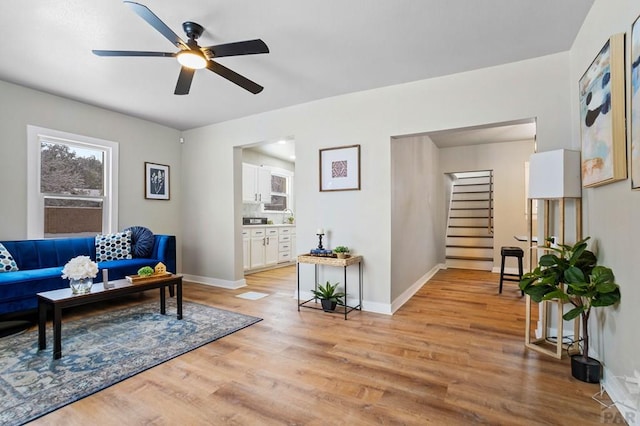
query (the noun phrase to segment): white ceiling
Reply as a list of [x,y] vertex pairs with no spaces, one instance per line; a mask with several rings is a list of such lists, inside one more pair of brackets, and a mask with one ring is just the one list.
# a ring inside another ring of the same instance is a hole
[[589,0],[263,0],[181,0],[140,0],[183,39],[182,22],[190,20],[205,26],[205,32],[198,43],[202,46],[259,38],[267,42],[271,54],[220,58],[219,62],[265,87],[262,93],[253,95],[207,70],[197,71],[189,96],[173,95],[180,65],[173,58],[97,57],[91,53],[91,49],[118,50],[176,51],[175,47],[119,0],[0,0],[0,79],[157,122],[181,130],[192,128],[337,95],[496,65],[568,50],[593,2]]

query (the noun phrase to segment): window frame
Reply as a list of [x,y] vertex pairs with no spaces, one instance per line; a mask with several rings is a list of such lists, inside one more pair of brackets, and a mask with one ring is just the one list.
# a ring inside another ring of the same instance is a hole
[[287,200],[287,206],[285,210],[269,210],[265,208],[265,203],[262,204],[261,211],[263,213],[281,213],[287,209],[293,211],[292,205],[293,207],[294,181],[294,172],[284,169],[275,167],[267,166],[262,166],[270,170],[271,174],[283,177],[287,180],[287,185],[288,193],[272,193],[272,195],[284,195]]
[[117,142],[30,125],[27,125],[27,239],[40,239],[45,238],[44,231],[44,201],[46,197],[52,198],[50,193],[41,193],[41,142],[64,144],[74,147],[98,149],[104,151],[104,185],[102,197],[72,197],[76,198],[102,198],[103,203],[102,224],[102,233],[111,233],[118,229],[118,169],[119,147]]

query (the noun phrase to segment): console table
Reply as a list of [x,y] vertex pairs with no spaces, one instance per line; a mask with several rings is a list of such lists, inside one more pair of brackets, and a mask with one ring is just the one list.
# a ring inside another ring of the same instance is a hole
[[[345,300],[345,304],[339,304],[335,312],[339,313],[343,313],[346,321],[348,313],[354,310],[362,310],[363,274],[362,262],[363,258],[359,255],[350,257],[343,259],[329,257],[305,255],[299,255],[297,258],[297,284],[298,312],[301,307],[323,310],[318,305],[316,297],[303,301],[300,298],[300,264],[314,264],[314,283],[316,290],[318,285],[319,267],[321,265],[336,267],[342,267],[344,272],[344,284]],[[347,300],[348,295],[347,286],[347,266],[358,264],[359,275],[358,298],[358,304],[355,306],[349,306]]]

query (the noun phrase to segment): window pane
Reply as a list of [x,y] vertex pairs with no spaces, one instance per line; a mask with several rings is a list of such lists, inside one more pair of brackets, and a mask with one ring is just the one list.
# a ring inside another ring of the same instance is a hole
[[285,177],[272,174],[271,177],[271,191],[277,193],[287,193],[287,188],[286,186],[287,180]]
[[103,204],[102,200],[82,200],[51,198],[46,197],[45,202],[44,229],[45,237],[62,237],[70,234],[75,235],[94,235],[102,232],[102,216]]
[[98,149],[77,148],[69,145],[59,143],[41,142],[41,180],[40,184],[41,192],[48,193],[99,196],[103,196],[104,152]]
[[264,210],[282,211],[286,209],[287,207],[287,198],[286,196],[278,195],[272,195],[271,198],[271,203],[265,203],[264,206]]

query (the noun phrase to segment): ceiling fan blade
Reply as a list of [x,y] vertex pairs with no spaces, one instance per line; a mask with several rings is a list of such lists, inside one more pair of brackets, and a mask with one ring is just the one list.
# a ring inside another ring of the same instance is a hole
[[207,61],[207,68],[211,71],[221,76],[254,94],[260,93],[263,89],[263,87],[254,82],[227,68],[222,65],[211,60]]
[[124,1],[134,12],[152,26],[166,38],[170,41],[177,47],[183,49],[188,49],[188,45],[177,35],[161,20],[149,9],[145,6],[141,4],[130,1]]
[[260,39],[255,39],[253,40],[243,41],[206,47],[202,49],[207,49],[212,53],[211,57],[216,57],[233,56],[269,53],[269,47]]
[[163,52],[136,51],[127,51],[105,50],[92,50],[93,53],[98,56],[128,56],[151,57],[175,57],[176,55],[175,53]]
[[195,71],[195,69],[190,68],[182,66],[176,86],[174,94],[179,95],[185,95],[189,93],[190,88]]

